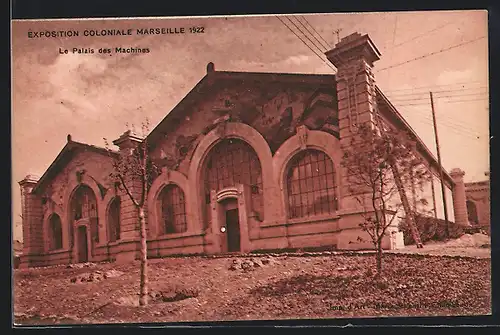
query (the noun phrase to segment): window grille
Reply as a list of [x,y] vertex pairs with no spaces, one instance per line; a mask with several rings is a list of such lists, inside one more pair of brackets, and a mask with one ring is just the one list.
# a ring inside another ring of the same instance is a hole
[[338,209],[338,201],[337,197],[334,166],[332,161],[325,153],[315,150],[307,150],[299,153],[291,161],[286,178],[288,205],[288,218],[298,218],[333,213]]
[[262,179],[262,174],[260,161],[257,155],[251,146],[242,140],[234,139],[228,139],[217,144],[211,151],[206,165],[205,176],[205,195],[206,203],[210,203],[210,190],[218,191],[224,188],[234,186],[238,184],[249,185],[251,192],[251,201],[252,209],[262,215],[263,198]]
[[164,225],[164,234],[181,233],[187,231],[187,226],[185,204],[185,196],[183,191],[176,185],[170,184],[164,188],[161,194],[161,205],[162,221]]
[[85,186],[80,186],[73,196],[73,219],[78,220],[86,218],[92,219],[93,218],[97,218],[97,203],[96,198],[93,191],[89,187]]
[[114,242],[120,239],[120,199],[118,198],[114,198],[111,203],[108,211],[108,215],[109,235],[108,239],[110,242]]
[[50,218],[49,225],[49,249],[51,250],[55,250],[62,249],[62,226],[60,217],[56,214],[52,214]]

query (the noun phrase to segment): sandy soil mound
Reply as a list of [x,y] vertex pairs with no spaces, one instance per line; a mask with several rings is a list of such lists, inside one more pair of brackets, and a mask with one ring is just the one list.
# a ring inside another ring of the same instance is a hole
[[465,234],[460,237],[460,238],[453,240],[447,242],[446,245],[448,246],[459,247],[480,247],[486,245],[491,245],[491,240],[489,235],[478,233],[474,233],[476,234]]

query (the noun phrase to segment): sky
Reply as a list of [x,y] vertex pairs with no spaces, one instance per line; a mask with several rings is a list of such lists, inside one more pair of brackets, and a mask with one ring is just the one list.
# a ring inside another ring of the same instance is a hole
[[[446,171],[458,167],[465,171],[465,182],[485,180],[484,172],[489,170],[488,44],[486,11],[408,12],[287,15],[249,16],[181,18],[159,18],[88,20],[29,20],[12,22],[12,179],[14,239],[22,240],[20,191],[18,183],[28,174],[42,175],[65,145],[68,133],[77,141],[104,147],[104,138],[113,140],[133,125],[140,125],[147,117],[154,128],[205,74],[207,64],[213,61],[216,70],[235,71],[333,74],[335,69],[323,54],[343,37],[355,32],[368,34],[383,55],[373,68],[376,82],[437,158],[429,92],[433,92],[442,163]],[[29,38],[27,32],[71,30],[80,31],[80,37],[42,38]],[[84,30],[130,29],[134,32],[133,36],[83,37]],[[134,34],[138,28],[177,28],[184,27],[188,33],[142,36]],[[150,52],[141,54],[98,54],[99,48],[132,47],[149,48]],[[72,48],[94,48],[95,54],[72,54]],[[188,27],[204,27],[204,33],[189,33]],[[60,50],[69,49],[69,54],[60,54]]]

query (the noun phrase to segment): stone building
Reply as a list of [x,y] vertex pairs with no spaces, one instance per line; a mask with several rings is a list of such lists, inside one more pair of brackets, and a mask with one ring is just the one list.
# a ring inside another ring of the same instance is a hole
[[[204,77],[147,136],[153,158],[164,169],[152,184],[147,197],[148,257],[159,257],[171,254],[206,254],[290,248],[317,248],[356,249],[372,248],[369,242],[359,242],[361,211],[357,202],[347,195],[348,182],[341,164],[342,154],[360,124],[372,121],[376,106],[387,125],[412,132],[417,140],[417,150],[435,176],[440,172],[436,159],[390,102],[375,84],[372,68],[381,55],[369,37],[355,33],[341,40],[326,56],[338,70],[336,75],[323,75],[216,71],[214,64],[209,63]],[[137,212],[130,200],[109,177],[112,167],[113,156],[125,152],[143,139],[128,130],[113,142],[120,150],[110,153],[102,148],[74,141],[69,134],[67,143],[41,178],[28,176],[19,183],[22,188],[24,249],[21,267],[63,263],[110,260],[125,261],[138,257],[140,248]],[[455,180],[444,170],[444,184],[457,202],[449,205],[450,217],[465,197],[462,188],[455,188]],[[395,223],[384,243],[384,248],[394,248],[401,244],[402,237]],[[439,217],[437,202],[434,198],[434,211]]]
[[[466,202],[469,224],[473,227],[479,227],[488,231],[490,230],[490,184],[489,180],[478,181],[476,182],[465,183]],[[489,176],[489,173],[485,173],[486,176]]]

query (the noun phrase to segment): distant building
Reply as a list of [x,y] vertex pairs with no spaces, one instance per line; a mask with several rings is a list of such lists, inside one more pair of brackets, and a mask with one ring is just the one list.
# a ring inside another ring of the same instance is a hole
[[[489,231],[490,227],[490,184],[489,180],[490,179],[476,182],[465,183],[466,195],[466,202],[469,224],[474,227],[479,227]],[[489,172],[484,175],[489,176]]]
[[[164,169],[154,181],[147,196],[148,257],[159,257],[171,254],[209,254],[290,248],[309,248],[363,249],[373,247],[369,242],[359,242],[357,238],[367,235],[358,228],[362,218],[360,206],[347,192],[349,183],[341,166],[342,156],[359,124],[372,121],[376,105],[386,125],[409,131],[416,139],[418,152],[435,177],[429,191],[433,199],[431,206],[435,216],[444,218],[439,179],[440,170],[436,159],[390,102],[375,84],[371,66],[381,55],[368,36],[355,33],[341,40],[326,56],[339,69],[336,75],[323,75],[216,71],[213,63],[208,64],[206,76],[167,115],[148,136],[152,158]],[[140,248],[137,213],[129,198],[109,177],[112,167],[112,158],[105,149],[75,141],[68,135],[68,142],[42,177],[28,176],[20,182],[22,194],[24,250],[21,267],[66,263],[109,260],[127,261],[138,257]],[[458,222],[467,222],[462,174],[443,171],[449,218]],[[142,139],[128,130],[113,142],[120,149],[110,155],[125,154]],[[385,249],[401,247],[402,236],[395,221],[383,243]]]

